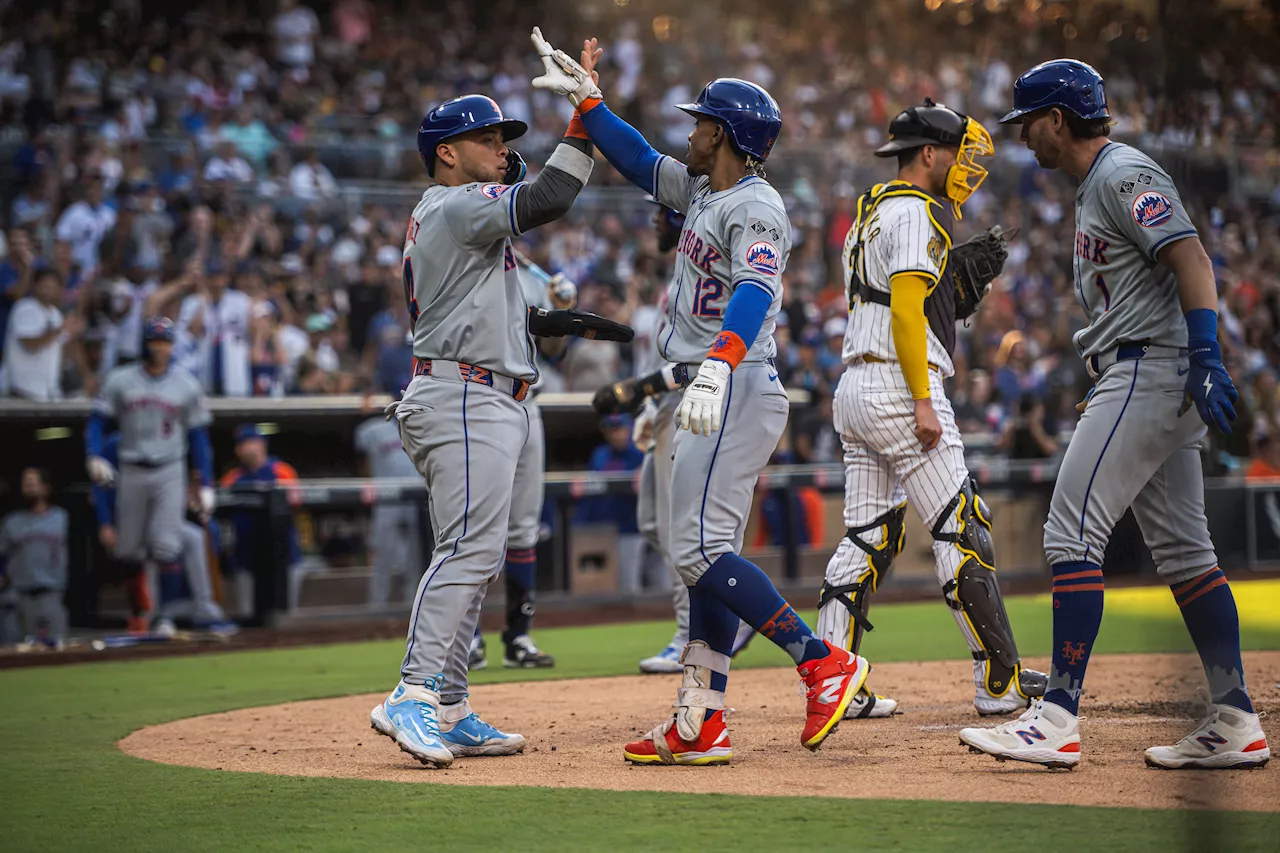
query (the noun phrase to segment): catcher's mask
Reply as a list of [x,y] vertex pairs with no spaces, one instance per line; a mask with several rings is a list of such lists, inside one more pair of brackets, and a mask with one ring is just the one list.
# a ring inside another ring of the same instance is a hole
[[946,182],[946,196],[952,203],[953,212],[957,219],[961,218],[961,206],[976,190],[987,175],[987,170],[977,163],[977,157],[993,155],[994,146],[989,132],[976,120],[926,98],[922,105],[910,107],[894,118],[889,127],[890,140],[875,151],[876,155],[883,157],[895,156],[902,151],[929,145],[933,145],[957,148],[956,163],[949,171]]
[[947,176],[946,195],[951,202],[956,219],[961,219],[961,206],[978,188],[988,175],[987,169],[978,163],[977,158],[994,155],[993,139],[983,125],[970,117],[966,117],[965,133],[955,163],[950,169]]

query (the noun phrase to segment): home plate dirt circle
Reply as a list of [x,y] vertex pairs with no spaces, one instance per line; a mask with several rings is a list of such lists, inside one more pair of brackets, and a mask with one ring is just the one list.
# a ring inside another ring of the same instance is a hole
[[[523,756],[460,759],[448,770],[426,770],[369,728],[369,712],[382,693],[245,709],[181,720],[137,730],[118,743],[125,754],[158,762],[230,771],[464,785],[505,785],[740,794],[910,799],[1269,811],[1280,811],[1280,771],[1163,771],[1146,768],[1141,753],[1148,745],[1173,743],[1193,727],[1201,711],[1193,696],[1204,679],[1197,658],[1189,655],[1096,656],[1090,665],[1084,709],[1082,765],[1073,771],[1055,771],[968,753],[957,741],[960,727],[982,724],[971,706],[970,666],[963,662],[920,662],[876,665],[870,683],[877,691],[899,698],[907,712],[889,719],[847,721],[813,754],[799,744],[803,706],[794,669],[747,669],[731,674],[729,697],[733,763],[726,767],[633,767],[622,761],[622,745],[669,715],[679,676],[637,676],[485,685],[473,689],[472,707],[500,728],[525,734],[531,743]],[[1275,713],[1280,706],[1280,652],[1245,653],[1246,668],[1258,708]],[[1272,742],[1280,745],[1280,730],[1272,730]],[[1034,659],[1029,664],[1043,669],[1048,662]]]

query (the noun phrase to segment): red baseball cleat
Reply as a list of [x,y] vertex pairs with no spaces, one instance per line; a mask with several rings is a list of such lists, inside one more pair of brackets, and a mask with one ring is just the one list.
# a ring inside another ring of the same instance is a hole
[[797,668],[806,686],[806,721],[801,737],[802,745],[815,751],[836,728],[854,697],[866,681],[870,668],[866,659],[824,641],[829,651],[826,657],[801,664]]
[[680,733],[675,714],[640,740],[629,743],[624,747],[624,759],[635,764],[721,765],[730,763],[732,752],[729,737],[722,710],[715,710],[701,725],[701,729],[692,741],[685,740]]

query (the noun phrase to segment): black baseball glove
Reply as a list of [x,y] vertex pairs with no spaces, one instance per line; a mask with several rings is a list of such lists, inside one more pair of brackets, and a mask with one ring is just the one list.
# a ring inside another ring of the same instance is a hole
[[1018,228],[1006,231],[998,225],[951,249],[949,261],[956,293],[955,304],[956,319],[965,320],[977,310],[979,304],[989,291],[991,283],[1001,272],[1008,255],[1007,242],[1018,234]]
[[549,310],[530,307],[528,311],[528,327],[531,334],[541,337],[562,337],[571,335],[587,339],[625,343],[631,342],[635,334],[632,328],[596,314],[574,310]]
[[527,173],[527,166],[520,154],[513,149],[509,149],[507,157],[507,167],[504,174],[503,183],[507,185],[513,185],[523,180]]

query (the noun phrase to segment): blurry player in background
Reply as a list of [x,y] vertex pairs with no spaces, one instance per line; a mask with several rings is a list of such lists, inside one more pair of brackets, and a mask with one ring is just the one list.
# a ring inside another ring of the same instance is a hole
[[25,508],[8,514],[0,522],[0,588],[14,590],[18,614],[27,643],[56,649],[63,646],[68,626],[67,611],[64,602],[67,583],[68,560],[67,553],[68,517],[66,510],[50,503],[51,485],[48,472],[29,466],[21,473],[21,493]]

